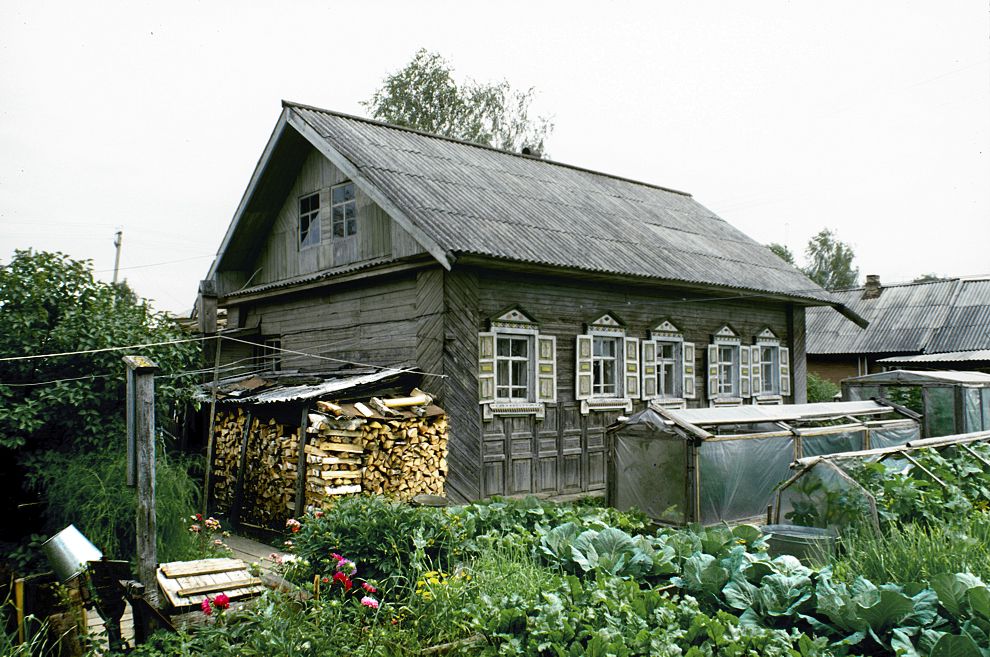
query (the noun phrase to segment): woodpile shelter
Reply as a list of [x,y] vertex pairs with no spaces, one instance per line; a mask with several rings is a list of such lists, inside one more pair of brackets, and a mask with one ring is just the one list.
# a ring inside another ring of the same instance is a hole
[[446,493],[457,501],[497,495],[561,495],[605,490],[605,427],[653,403],[669,408],[782,404],[805,401],[805,309],[832,305],[855,321],[863,321],[804,275],[683,192],[518,153],[512,153],[287,101],[202,286],[201,309],[217,307],[227,312],[227,326],[220,334],[220,367],[251,359],[269,371],[314,371],[331,359],[382,366],[406,365],[429,375],[421,384],[450,415]]
[[609,470],[608,503],[621,510],[637,508],[648,514],[655,522],[679,525],[695,522],[708,525],[722,522],[739,523],[767,518],[776,486],[790,476],[790,465],[795,460],[814,455],[900,445],[920,437],[918,417],[907,410],[872,401],[674,410],[651,407],[609,428],[608,437]]
[[[368,492],[410,499],[420,494],[444,496],[447,467],[447,416],[428,394],[401,385],[409,377],[396,369],[340,376],[315,383],[300,383],[284,376],[281,382],[252,375],[222,382],[217,388],[218,396],[211,447],[210,493],[213,509],[229,514],[233,523],[272,527],[284,527],[284,521],[308,508],[319,508],[338,496]],[[203,390],[200,400],[213,399],[212,390]]]

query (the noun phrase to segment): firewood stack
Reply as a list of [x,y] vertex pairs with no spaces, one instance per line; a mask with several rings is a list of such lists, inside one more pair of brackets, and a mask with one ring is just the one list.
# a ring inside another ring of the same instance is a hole
[[215,503],[219,511],[224,512],[229,511],[233,497],[239,460],[239,448],[247,418],[246,414],[242,408],[228,411],[217,411],[214,426],[214,436],[213,491]]
[[[446,470],[448,419],[427,394],[415,389],[410,397],[394,399],[371,399],[368,404],[318,401],[308,415],[305,450],[305,506],[320,508],[338,496],[364,492],[393,495],[401,499],[410,499],[420,494],[443,495]],[[299,427],[254,418],[248,440],[243,484],[242,517],[261,525],[280,526],[284,519],[298,514],[295,503],[298,474]],[[235,410],[218,411],[215,418],[213,475],[215,503],[219,512],[230,511],[237,483],[241,444],[248,415],[241,406]]]

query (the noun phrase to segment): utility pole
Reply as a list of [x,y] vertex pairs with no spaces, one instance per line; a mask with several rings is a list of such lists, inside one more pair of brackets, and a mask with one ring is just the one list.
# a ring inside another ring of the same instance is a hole
[[113,284],[116,285],[118,281],[118,276],[122,239],[122,230],[117,230],[114,237],[115,255],[115,263],[113,273]]

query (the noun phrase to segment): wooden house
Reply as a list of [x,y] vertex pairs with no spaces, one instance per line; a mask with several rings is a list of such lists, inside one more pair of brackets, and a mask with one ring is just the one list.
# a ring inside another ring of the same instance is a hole
[[870,323],[865,330],[852,325],[830,308],[813,308],[807,313],[808,369],[838,384],[844,378],[880,372],[886,369],[964,370],[990,372],[990,276],[948,278],[925,282],[882,285],[878,275],[869,275],[865,286],[833,292],[834,296]]
[[226,234],[208,278],[228,319],[221,346],[221,363],[257,358],[265,367],[316,371],[340,361],[379,366],[415,366],[425,373],[421,386],[436,397],[450,415],[447,496],[462,500],[527,493],[557,495],[602,490],[605,485],[604,429],[619,417],[651,403],[672,407],[805,401],[805,307],[826,304],[859,319],[803,275],[682,192],[520,154],[511,153],[298,104],[286,103]]

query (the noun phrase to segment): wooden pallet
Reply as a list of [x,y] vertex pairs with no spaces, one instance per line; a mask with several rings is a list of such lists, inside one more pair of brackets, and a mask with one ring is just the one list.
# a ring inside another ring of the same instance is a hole
[[231,600],[259,594],[264,588],[261,580],[251,575],[246,564],[240,559],[221,558],[182,562],[174,562],[161,564],[157,572],[157,580],[166,600],[177,610],[197,606],[207,597],[212,598],[221,593],[226,594]]

